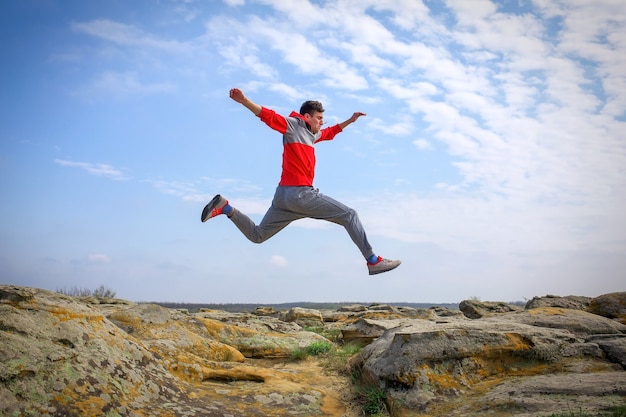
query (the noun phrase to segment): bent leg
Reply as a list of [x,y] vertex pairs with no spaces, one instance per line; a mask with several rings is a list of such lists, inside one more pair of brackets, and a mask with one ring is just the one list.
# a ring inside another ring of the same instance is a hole
[[257,225],[246,215],[236,208],[230,219],[244,235],[249,240],[254,243],[261,243],[269,239],[293,221],[305,217],[301,214],[292,212],[279,208],[276,204],[277,197],[276,195],[272,204],[259,225]]
[[301,213],[305,217],[329,221],[340,225],[344,227],[352,240],[360,250],[365,259],[367,259],[374,254],[371,246],[368,240],[364,229],[356,211],[340,202],[319,192],[318,190],[311,187],[299,187],[298,196],[287,200],[291,206],[285,208]]

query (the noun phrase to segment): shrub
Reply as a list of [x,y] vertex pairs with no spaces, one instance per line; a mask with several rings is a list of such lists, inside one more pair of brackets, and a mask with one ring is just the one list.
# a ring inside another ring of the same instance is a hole
[[80,288],[76,286],[69,288],[57,289],[56,292],[60,293],[67,296],[76,297],[86,297],[91,296],[101,298],[115,298],[116,292],[102,285],[95,290]]
[[95,290],[94,290],[92,295],[95,297],[102,298],[114,298],[116,294],[115,291],[105,287],[106,286],[102,285]]
[[389,410],[387,406],[387,398],[385,390],[379,385],[377,380],[372,374],[363,371],[363,364],[360,360],[353,364],[351,378],[354,388],[357,400],[361,407],[363,414],[369,416],[376,416],[389,415]]
[[332,348],[333,347],[331,343],[323,341],[317,341],[319,342],[314,342],[308,346],[306,350],[309,354],[313,356],[317,356],[324,353],[328,353]]

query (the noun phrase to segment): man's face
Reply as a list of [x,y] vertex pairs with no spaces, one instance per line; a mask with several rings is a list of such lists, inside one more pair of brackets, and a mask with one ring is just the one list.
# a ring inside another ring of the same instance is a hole
[[313,111],[313,113],[311,114],[307,113],[304,115],[305,119],[310,126],[311,128],[311,132],[315,134],[319,132],[321,128],[321,127],[324,123],[323,117],[323,113],[321,112]]

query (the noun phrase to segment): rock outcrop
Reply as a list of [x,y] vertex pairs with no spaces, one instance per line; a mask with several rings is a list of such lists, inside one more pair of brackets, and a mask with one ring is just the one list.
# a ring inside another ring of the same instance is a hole
[[585,310],[591,302],[592,298],[579,296],[569,296],[563,297],[552,295],[547,295],[542,297],[535,297],[527,302],[525,308],[530,309],[544,307],[553,307],[570,309]]
[[347,384],[347,379],[324,375],[319,364],[275,363],[272,358],[289,356],[289,351],[325,339],[287,322],[282,329],[276,319],[237,316],[226,319],[235,325],[211,317],[210,313],[187,314],[151,304],[118,303],[105,305],[33,288],[0,285],[0,415],[90,416],[288,416],[343,415],[347,410],[340,400],[340,393]]
[[483,302],[475,300],[464,300],[459,304],[459,308],[466,317],[473,319],[477,319],[496,313],[519,311],[523,309],[521,307],[502,302]]
[[[384,399],[392,416],[453,416],[540,417],[573,409],[591,413],[613,404],[623,405],[626,394],[626,327],[622,322],[624,293],[611,294],[588,301],[543,297],[527,309],[496,302],[466,302],[462,312],[439,307],[423,309],[376,304],[347,306],[336,311],[293,309],[283,312],[265,306],[247,314],[204,309],[197,313],[113,299],[76,298],[34,288],[0,285],[0,416],[195,416],[322,416],[353,417],[364,415],[358,404],[358,392],[374,392]],[[367,347],[350,359],[350,376],[331,369],[321,359],[292,360],[293,352],[330,341],[316,333],[304,330],[302,326],[320,328],[339,337],[341,343],[356,343]],[[353,379],[360,376],[359,388],[352,388]]]
[[[386,330],[365,349],[358,365],[367,379],[378,381],[379,387],[386,391],[389,404],[399,416],[469,416],[480,415],[488,411],[490,416],[531,416],[562,412],[570,408],[597,411],[608,405],[623,405],[626,394],[626,376],[624,362],[626,355],[626,326],[613,320],[582,311],[549,307],[491,315],[478,319],[452,317],[445,321],[405,320],[387,321]],[[380,331],[379,323],[370,323],[371,331]]]
[[619,321],[621,323],[626,325],[626,292],[622,292],[618,293],[612,293],[600,296],[591,300],[587,308],[588,312]]

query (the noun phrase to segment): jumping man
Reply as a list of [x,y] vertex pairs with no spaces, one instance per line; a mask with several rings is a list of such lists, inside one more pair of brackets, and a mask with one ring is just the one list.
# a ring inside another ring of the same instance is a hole
[[260,224],[256,225],[248,216],[231,206],[225,198],[218,194],[205,206],[201,216],[202,222],[222,214],[226,215],[251,242],[261,243],[269,239],[293,221],[304,218],[320,219],[335,223],[344,227],[365,258],[370,275],[386,272],[398,267],[402,261],[385,259],[375,254],[370,245],[363,227],[355,210],[321,193],[313,187],[314,172],[316,161],[314,147],[318,142],[332,139],[365,113],[356,112],[344,122],[322,129],[324,109],[319,101],[307,101],[301,105],[300,113],[292,112],[287,118],[270,109],[261,106],[249,100],[239,88],[232,88],[230,92],[230,97],[248,109],[270,127],[283,135],[282,175],[271,205]]

